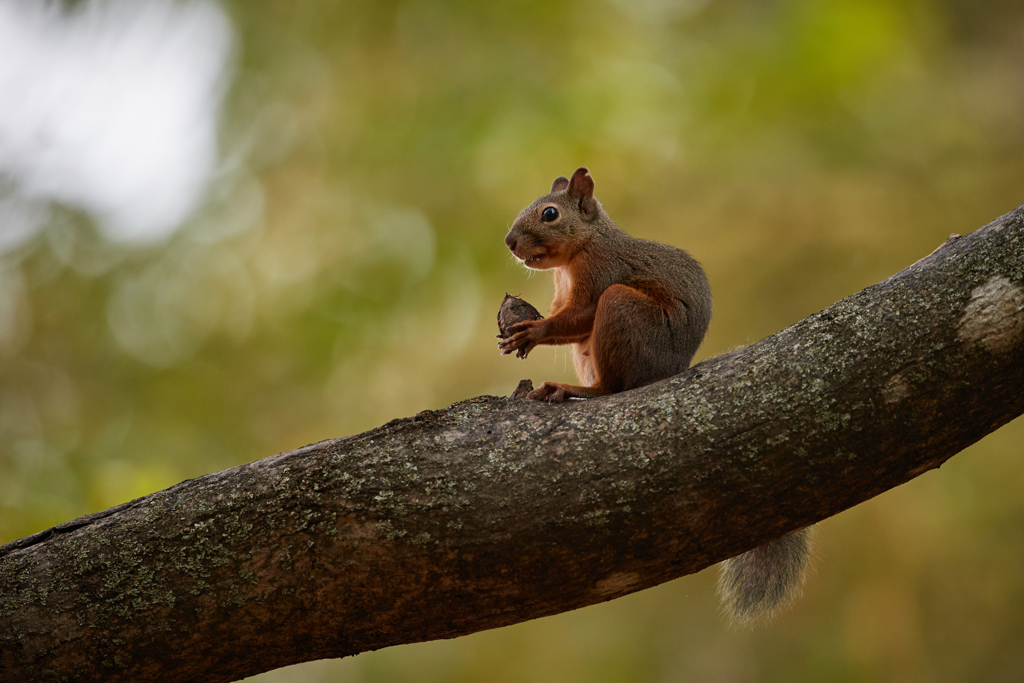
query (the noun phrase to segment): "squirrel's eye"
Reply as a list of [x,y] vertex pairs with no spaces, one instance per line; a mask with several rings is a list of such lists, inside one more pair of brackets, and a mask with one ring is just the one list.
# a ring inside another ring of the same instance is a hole
[[551,222],[557,219],[559,215],[558,211],[555,207],[549,206],[542,211],[541,217],[542,221],[547,222]]

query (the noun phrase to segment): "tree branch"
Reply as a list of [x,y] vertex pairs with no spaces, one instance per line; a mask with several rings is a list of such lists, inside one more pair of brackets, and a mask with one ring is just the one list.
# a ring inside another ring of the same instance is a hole
[[692,572],[848,508],[931,469],[1024,411],[1024,206],[970,235],[952,240],[908,269],[745,349],[704,361],[680,376],[631,392],[561,406],[485,396],[390,423],[364,434],[323,442],[203,477],[0,547],[0,680],[227,681],[302,661],[353,654],[397,644],[458,636],[605,601]]

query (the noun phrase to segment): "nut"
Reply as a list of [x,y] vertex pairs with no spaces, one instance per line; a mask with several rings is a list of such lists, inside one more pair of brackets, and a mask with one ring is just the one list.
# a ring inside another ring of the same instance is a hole
[[536,308],[521,298],[506,294],[497,315],[497,321],[501,338],[504,339],[510,336],[509,328],[514,325],[525,320],[539,320],[544,318]]

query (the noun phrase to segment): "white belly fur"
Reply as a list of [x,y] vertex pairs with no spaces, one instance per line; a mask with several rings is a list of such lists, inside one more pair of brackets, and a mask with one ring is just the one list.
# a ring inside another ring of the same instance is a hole
[[589,337],[585,340],[578,343],[572,344],[572,355],[575,372],[581,384],[585,386],[594,386],[596,382],[596,374],[593,361],[593,357],[591,353],[591,338]]

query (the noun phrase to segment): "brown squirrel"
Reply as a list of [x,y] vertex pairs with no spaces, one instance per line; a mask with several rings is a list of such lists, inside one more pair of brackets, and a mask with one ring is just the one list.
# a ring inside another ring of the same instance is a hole
[[711,316],[711,292],[703,269],[684,251],[664,244],[633,238],[618,228],[593,196],[594,183],[586,168],[579,168],[570,180],[560,176],[554,181],[551,192],[521,211],[504,240],[513,254],[529,268],[537,270],[553,269],[555,293],[548,318],[521,322],[512,328],[513,334],[498,345],[504,355],[516,351],[523,359],[539,344],[571,344],[574,367],[583,387],[545,381],[529,398],[558,402],[602,395],[636,388],[686,371],[708,328]]
[[[698,262],[680,248],[632,237],[617,227],[593,195],[595,185],[586,168],[578,168],[570,179],[556,178],[550,192],[519,213],[504,240],[510,251],[529,269],[554,271],[554,297],[548,318],[521,321],[507,328],[510,334],[497,344],[503,355],[515,352],[523,359],[539,344],[556,345],[571,344],[574,368],[582,385],[545,382],[527,398],[561,403],[574,398],[590,398],[640,387],[685,371],[704,337],[712,315],[711,291],[705,274]],[[722,563],[718,588],[732,621],[744,625],[767,620],[799,594],[810,556],[809,532],[803,529]]]

